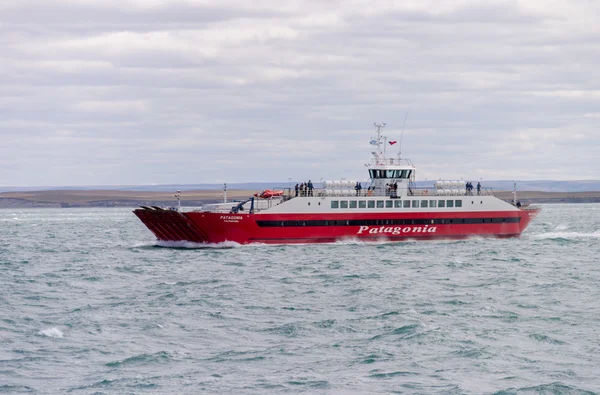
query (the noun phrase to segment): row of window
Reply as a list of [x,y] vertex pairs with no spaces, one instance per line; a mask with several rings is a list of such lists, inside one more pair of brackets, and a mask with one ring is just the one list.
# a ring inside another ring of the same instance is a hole
[[412,173],[412,170],[386,170],[372,169],[369,170],[370,178],[375,179],[409,179]]
[[297,221],[293,220],[281,221],[274,221],[260,220],[256,221],[259,227],[292,227],[315,226],[372,226],[395,225],[429,225],[452,224],[477,224],[520,223],[521,217],[504,217],[502,218],[454,218],[432,219],[376,219],[354,220],[315,220]]
[[447,208],[462,207],[462,200],[396,200],[357,200],[349,200],[351,201],[344,200],[340,201],[336,200],[331,200],[331,209],[364,208],[433,208],[438,207],[442,208],[449,207]]

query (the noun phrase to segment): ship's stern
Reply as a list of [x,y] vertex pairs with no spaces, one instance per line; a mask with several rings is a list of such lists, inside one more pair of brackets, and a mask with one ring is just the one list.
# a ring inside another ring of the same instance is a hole
[[531,206],[529,207],[520,209],[520,213],[521,219],[519,225],[520,234],[521,233],[526,229],[529,224],[541,211],[541,207],[537,206]]

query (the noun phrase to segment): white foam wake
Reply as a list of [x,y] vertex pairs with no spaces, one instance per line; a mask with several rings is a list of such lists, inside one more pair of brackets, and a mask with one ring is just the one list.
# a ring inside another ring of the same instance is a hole
[[227,241],[219,243],[198,243],[186,241],[157,241],[154,245],[162,247],[175,248],[198,249],[205,249],[209,248],[218,249],[224,249],[237,248],[243,246],[237,242]]
[[549,232],[536,235],[530,235],[536,239],[571,239],[594,238],[600,238],[600,230],[592,233],[568,232]]
[[63,332],[59,329],[55,327],[45,329],[39,332],[40,335],[48,337],[61,338],[64,336]]
[[[323,244],[346,245],[388,245],[386,244],[399,245],[414,242],[420,243],[425,242],[417,237],[412,238],[408,237],[402,240],[395,240],[387,238],[383,236],[375,239],[361,239],[357,237],[348,237],[337,240],[330,243],[323,243]],[[429,242],[444,242],[450,240],[426,240]]]

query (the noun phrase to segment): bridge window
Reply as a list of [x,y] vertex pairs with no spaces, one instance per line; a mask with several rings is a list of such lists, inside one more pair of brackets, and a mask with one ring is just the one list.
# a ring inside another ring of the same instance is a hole
[[447,200],[447,207],[450,208],[454,207],[454,201],[452,200]]
[[384,201],[380,200],[378,201],[377,202],[377,208],[384,208]]
[[402,170],[401,173],[400,178],[406,179],[410,178],[411,174],[412,174],[412,170]]
[[357,208],[357,201],[350,201],[349,203],[349,207],[352,208]]
[[348,201],[340,201],[340,208],[345,209],[349,208],[348,207]]
[[375,201],[373,200],[369,200],[368,203],[368,208],[375,208]]
[[402,206],[402,201],[400,200],[395,200],[394,203],[395,208],[401,208]]
[[374,169],[370,169],[369,172],[371,178],[376,179],[394,179],[392,178],[409,179],[412,174],[412,170],[392,170]]
[[435,200],[431,200],[429,201],[429,205],[431,208],[435,208],[436,206],[437,201]]
[[403,201],[403,207],[406,208],[410,208],[410,200],[407,200]]
[[383,171],[372,169],[370,171],[369,169],[370,177],[374,179],[380,178],[384,178],[381,173]]
[[395,203],[391,200],[387,200],[386,203],[386,208],[391,208],[393,207],[393,203]]
[[412,203],[412,207],[415,208],[419,207],[419,200],[413,200]]
[[439,200],[438,203],[438,207],[440,208],[444,208],[445,206],[445,201],[443,200]]
[[362,200],[358,202],[359,206],[359,208],[364,208],[362,209],[366,208],[366,201]]
[[428,201],[426,200],[422,200],[421,203],[421,207],[423,208],[427,208],[428,206]]
[[462,200],[456,200],[455,203],[455,207],[462,207]]
[[339,208],[339,201],[336,201],[332,200],[331,203],[331,207],[332,209],[336,209]]

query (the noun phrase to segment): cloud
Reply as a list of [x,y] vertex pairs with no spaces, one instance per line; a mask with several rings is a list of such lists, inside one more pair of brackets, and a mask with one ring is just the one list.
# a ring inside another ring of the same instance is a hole
[[147,103],[142,100],[124,100],[118,101],[83,101],[75,104],[74,109],[78,111],[87,112],[95,112],[112,114],[119,113],[144,112],[150,111]]
[[259,180],[366,178],[363,162],[370,156],[368,142],[374,121],[387,122],[386,134],[396,140],[403,134],[402,152],[413,159],[422,178],[521,179],[544,178],[598,178],[593,158],[600,154],[597,122],[600,105],[600,33],[595,24],[600,5],[587,1],[409,1],[395,2],[294,0],[289,2],[255,1],[64,0],[59,2],[27,0],[0,4],[0,132],[6,144],[0,146],[0,178],[5,183],[36,185],[133,184],[149,179],[162,183],[187,183]]

